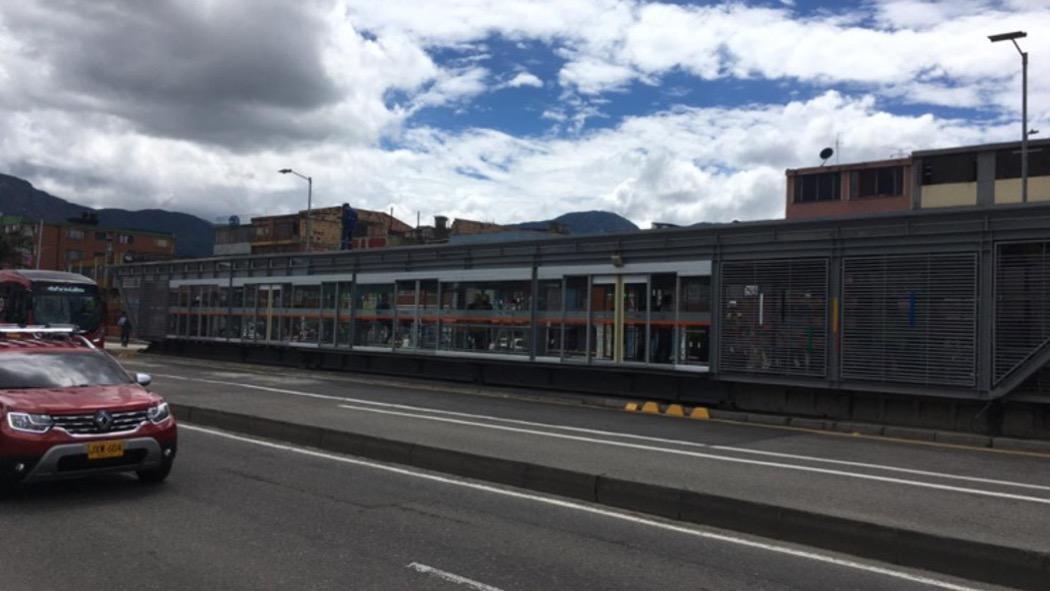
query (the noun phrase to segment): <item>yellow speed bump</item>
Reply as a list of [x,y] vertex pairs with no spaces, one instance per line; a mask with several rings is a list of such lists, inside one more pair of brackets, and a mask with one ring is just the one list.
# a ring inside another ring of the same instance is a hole
[[690,418],[695,419],[705,420],[710,419],[710,414],[707,408],[703,407],[695,407],[692,411],[689,416]]
[[660,414],[660,410],[659,406],[656,402],[648,401],[643,404],[641,408],[641,412],[645,413],[656,414]]
[[634,402],[630,402],[625,405],[625,410],[630,412],[634,412],[639,410],[639,407],[638,403]]
[[668,416],[681,417],[685,417],[685,412],[683,408],[680,404],[672,404],[667,407],[665,414]]

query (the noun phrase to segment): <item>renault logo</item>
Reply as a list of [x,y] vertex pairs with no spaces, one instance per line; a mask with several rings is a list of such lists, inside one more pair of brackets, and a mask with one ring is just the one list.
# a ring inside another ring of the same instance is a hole
[[113,418],[111,414],[106,411],[98,411],[94,418],[94,422],[99,432],[108,432],[112,426]]

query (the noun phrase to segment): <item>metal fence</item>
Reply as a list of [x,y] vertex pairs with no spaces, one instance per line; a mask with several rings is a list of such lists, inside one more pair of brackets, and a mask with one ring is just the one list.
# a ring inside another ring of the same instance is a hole
[[846,258],[843,263],[842,346],[842,377],[855,379],[926,384],[973,386],[976,380],[977,259],[974,253]]
[[721,265],[722,280],[721,307],[722,327],[719,344],[721,371],[822,377],[826,374],[827,342],[828,260],[820,259],[768,260],[726,262]]
[[995,349],[994,366],[994,376],[997,381],[1003,378],[1016,366],[1022,362],[1050,336],[1050,242],[999,244],[996,253]]

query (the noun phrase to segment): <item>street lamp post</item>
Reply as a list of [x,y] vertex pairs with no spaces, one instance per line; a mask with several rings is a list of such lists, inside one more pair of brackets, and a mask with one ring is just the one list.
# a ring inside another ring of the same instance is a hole
[[310,253],[312,245],[312,177],[306,176],[289,168],[278,170],[282,174],[292,174],[307,181],[308,185],[308,202],[306,222],[306,251]]
[[1022,60],[1022,134],[1021,157],[1021,170],[1022,180],[1021,197],[1022,203],[1026,203],[1028,195],[1028,141],[1029,131],[1027,125],[1027,76],[1028,56],[1027,52],[1022,51],[1016,40],[1027,36],[1027,32],[1019,31],[989,36],[991,42],[1011,41],[1021,56]]

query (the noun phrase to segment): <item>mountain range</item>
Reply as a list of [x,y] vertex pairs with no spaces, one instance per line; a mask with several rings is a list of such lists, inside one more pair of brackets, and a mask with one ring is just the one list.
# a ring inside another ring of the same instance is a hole
[[550,220],[526,222],[514,224],[514,227],[527,230],[545,230],[551,222],[562,224],[574,235],[626,232],[639,230],[638,226],[629,220],[613,212],[601,211],[587,211],[566,213]]
[[212,224],[193,215],[156,209],[132,211],[112,208],[97,209],[75,204],[33,187],[27,180],[0,173],[0,213],[44,220],[46,222],[56,223],[79,217],[84,213],[97,213],[100,227],[119,228],[167,233],[175,235],[176,253],[177,257],[198,257],[211,256],[214,242],[214,228]]
[[[96,209],[76,204],[36,188],[26,180],[10,175],[0,174],[0,214],[21,216],[53,223],[65,222],[70,218],[78,218],[85,213],[97,213],[100,227],[119,228],[167,233],[175,235],[176,255],[181,258],[212,256],[216,226],[204,219],[185,213],[154,209],[132,211],[113,208]],[[552,221],[561,224],[573,235],[623,232],[639,230],[636,225],[620,215],[605,211],[568,212],[550,220],[525,222],[510,226],[521,229],[538,230],[546,229]]]

